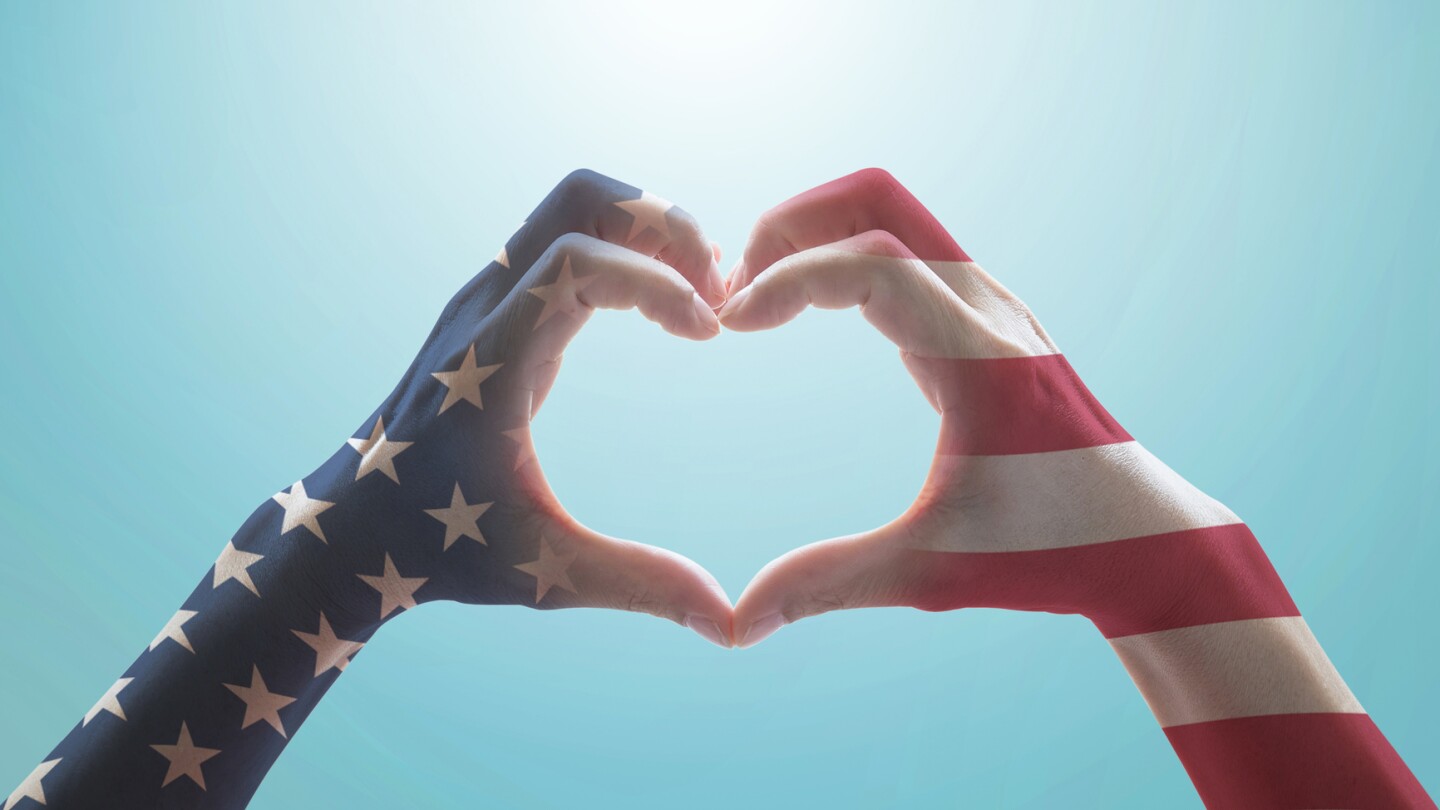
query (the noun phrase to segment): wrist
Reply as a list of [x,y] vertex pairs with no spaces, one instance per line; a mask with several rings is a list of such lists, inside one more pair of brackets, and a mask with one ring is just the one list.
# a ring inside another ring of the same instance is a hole
[[1083,613],[1109,638],[1244,619],[1298,616],[1299,612],[1261,546],[1244,523],[1232,523],[1128,539],[1087,549],[1085,567],[1095,571]]
[[276,589],[299,603],[308,616],[320,613],[357,631],[372,632],[383,622],[424,601],[427,594],[419,588],[429,579],[413,576],[421,562],[414,555],[415,514],[421,514],[421,506],[405,501],[404,490],[384,475],[356,476],[360,456],[345,446],[308,476],[274,494],[237,536],[236,544],[247,541],[246,550],[265,554]]

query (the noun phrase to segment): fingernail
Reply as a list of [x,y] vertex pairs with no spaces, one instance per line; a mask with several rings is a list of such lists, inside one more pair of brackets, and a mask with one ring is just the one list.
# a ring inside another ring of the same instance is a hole
[[686,617],[684,624],[689,628],[707,640],[721,647],[728,649],[732,646],[730,639],[721,630],[717,623],[706,617],[697,614]]
[[727,294],[733,286],[737,284],[743,265],[743,259],[737,261],[730,272],[725,279]]
[[701,327],[712,335],[720,333],[720,325],[715,312],[697,293],[692,293],[693,302],[697,319]]
[[747,648],[753,646],[771,635],[787,623],[780,613],[773,613],[755,620],[746,631],[739,644],[740,648]]
[[710,299],[716,302],[716,305],[711,307],[712,311],[725,302],[727,295],[727,288],[725,282],[720,276],[717,269],[712,273],[707,274]]
[[734,314],[748,297],[753,290],[753,286],[747,286],[729,299],[717,314],[718,318],[722,320]]

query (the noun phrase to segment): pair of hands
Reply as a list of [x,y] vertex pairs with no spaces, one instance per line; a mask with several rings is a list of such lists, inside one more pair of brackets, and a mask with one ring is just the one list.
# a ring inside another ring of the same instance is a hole
[[[763,214],[728,281],[718,271],[719,253],[689,216],[657,197],[585,171],[568,176],[536,209],[493,262],[452,298],[404,379],[361,429],[322,466],[257,509],[160,634],[4,804],[54,799],[57,806],[243,806],[298,725],[381,623],[425,601],[628,609],[670,618],[721,646],[753,646],[785,624],[831,609],[890,605],[939,610],[978,606],[1083,614],[1097,625],[1138,685],[1208,807],[1435,807],[1330,664],[1254,537],[1232,512],[1191,486],[1136,443],[1094,399],[1025,306],[972,262],[921,205],[885,172],[868,170],[819,186]],[[675,335],[703,341],[728,328],[749,331],[778,327],[807,307],[855,307],[896,345],[925,397],[943,417],[936,455],[923,489],[906,513],[876,530],[798,548],[761,570],[734,606],[704,568],[669,551],[599,535],[570,518],[546,484],[528,429],[558,374],[563,350],[595,308],[634,308]]]
[[[328,608],[379,622],[423,600],[448,599],[474,603],[637,610],[672,619],[720,646],[752,646],[788,622],[837,608],[907,606],[936,610],[975,605],[1092,613],[1167,610],[1173,605],[1108,605],[1103,590],[1144,574],[1131,561],[1108,567],[1097,582],[1079,584],[1047,558],[1022,553],[1238,521],[1233,515],[1189,486],[1133,442],[1086,391],[1025,305],[971,261],[926,209],[886,172],[871,169],[849,175],[794,197],[762,215],[728,280],[718,271],[720,253],[689,214],[656,196],[588,171],[572,172],[545,198],[491,264],[454,295],[402,382],[333,461],[345,466],[345,491],[315,497],[300,483],[275,497],[285,509],[285,532],[305,527],[351,560],[360,575],[328,590]],[[776,328],[809,305],[830,309],[854,307],[895,344],[924,395],[942,416],[940,444],[930,475],[915,504],[894,522],[872,531],[806,546],[777,559],[758,574],[734,607],[714,578],[699,565],[671,551],[597,534],[568,516],[545,481],[528,429],[558,374],[564,349],[595,309],[636,309],[677,337],[706,341],[725,328],[748,331]],[[1026,454],[1071,449],[1055,463],[1013,463]],[[378,540],[346,546],[346,534]]]

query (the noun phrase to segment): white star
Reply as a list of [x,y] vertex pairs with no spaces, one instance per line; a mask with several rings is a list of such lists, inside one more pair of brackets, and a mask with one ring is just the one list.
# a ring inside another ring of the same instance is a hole
[[369,575],[357,574],[357,576],[381,594],[380,616],[382,620],[396,609],[413,609],[417,604],[413,595],[429,578],[402,577],[387,552],[384,557],[384,566],[382,575]]
[[518,470],[530,461],[535,459],[535,453],[530,438],[528,426],[502,431],[503,435],[517,443],[517,457],[513,469]]
[[123,721],[127,720],[122,707],[118,701],[118,694],[134,680],[133,678],[120,678],[111,686],[107,690],[98,701],[84,716],[81,726],[85,726],[103,710],[114,715]]
[[350,438],[346,443],[360,454],[361,458],[355,477],[357,481],[371,472],[378,470],[398,484],[398,474],[394,466],[394,458],[413,444],[413,442],[399,442],[389,440],[385,433],[383,417],[378,417],[369,439]]
[[186,724],[182,722],[179,737],[174,745],[151,745],[150,747],[169,760],[169,766],[162,784],[162,788],[181,776],[186,776],[196,783],[202,790],[206,789],[202,767],[203,762],[221,753],[220,749],[212,749],[195,746]]
[[563,260],[562,267],[555,282],[551,284],[534,286],[527,291],[545,302],[535,325],[536,329],[557,312],[572,317],[576,317],[584,307],[578,299],[578,293],[597,278],[594,274],[578,278],[573,275],[570,259],[568,255]]
[[248,571],[248,567],[263,559],[263,555],[237,550],[231,540],[222,551],[214,566],[213,587],[218,589],[225,582],[233,580],[238,582],[258,597],[260,594]]
[[462,400],[469,402],[478,409],[483,409],[480,387],[481,383],[498,370],[503,363],[477,367],[475,363],[475,350],[472,344],[468,349],[465,357],[455,371],[435,372],[431,375],[449,389],[438,411],[443,414],[450,406]]
[[9,796],[3,806],[3,810],[9,810],[23,799],[29,798],[42,805],[46,805],[46,799],[43,789],[42,780],[64,758],[59,758],[38,764],[25,779]]
[[317,633],[308,633],[297,630],[291,631],[316,652],[315,678],[332,667],[343,672],[354,654],[364,646],[363,642],[358,642],[340,639],[335,635],[322,611]]
[[649,226],[668,239],[669,235],[668,225],[665,214],[675,204],[647,191],[642,191],[642,197],[636,200],[613,203],[635,217],[625,241],[628,244]]
[[196,616],[199,612],[181,609],[177,611],[151,643],[148,648],[151,652],[166,639],[172,640],[193,654],[195,652],[183,629],[183,625]]
[[507,269],[510,268],[508,255],[506,247],[503,244],[494,260],[494,262]]
[[256,665],[252,667],[252,681],[249,687],[235,684],[222,684],[230,691],[242,700],[246,707],[241,727],[243,729],[262,720],[266,722],[284,737],[288,736],[279,717],[279,710],[295,702],[296,698],[283,695],[269,691]]
[[289,493],[281,492],[274,495],[272,499],[285,508],[281,531],[282,536],[300,526],[304,526],[323,542],[328,542],[318,522],[318,515],[333,506],[333,502],[309,498],[306,492],[303,481],[297,481],[291,487]]
[[469,537],[484,546],[487,542],[478,528],[478,519],[494,502],[467,504],[463,496],[459,483],[455,482],[450,505],[444,508],[425,509],[426,514],[443,523],[445,527],[443,550],[447,550],[457,540],[462,537]]
[[577,552],[573,550],[563,554],[556,554],[543,534],[540,539],[539,558],[534,562],[519,564],[514,567],[535,577],[537,581],[536,604],[540,602],[553,585],[576,593],[576,588],[569,578],[568,569],[577,557]]

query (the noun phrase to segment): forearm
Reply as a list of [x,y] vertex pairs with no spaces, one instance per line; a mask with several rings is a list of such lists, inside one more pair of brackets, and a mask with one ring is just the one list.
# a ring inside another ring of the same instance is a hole
[[904,605],[930,610],[989,607],[1086,615],[1121,653],[1208,803],[1217,806],[1434,806],[1368,719],[1320,650],[1258,543],[1239,518],[1147,453],[1094,398],[1025,305],[960,251],[931,214],[886,173],[869,169],[818,187],[767,212],[753,232],[720,318],[741,332],[776,327],[808,307],[853,306],[900,348],[906,366],[942,419],[936,458],[921,494],[906,514],[875,530],[806,546],[775,561],[753,580],[734,610],[741,646],[751,646],[788,622],[837,608]]
[[969,605],[1083,614],[1092,620],[1114,648],[1147,701],[1208,807],[1435,807],[1423,789],[1365,712],[1325,655],[1256,539],[1243,523],[1231,523],[1066,547],[993,553],[935,555],[927,576],[949,580],[948,592],[963,592]]
[[16,793],[23,798],[55,797],[57,806],[152,807],[243,807],[292,734],[380,623],[429,599],[537,607],[617,607],[654,613],[693,628],[709,640],[727,647],[730,605],[713,577],[678,555],[600,535],[567,516],[545,484],[529,436],[529,422],[553,381],[563,349],[596,307],[635,309],[675,334],[700,341],[720,330],[710,306],[724,296],[714,254],[693,218],[656,195],[580,170],[558,184],[494,260],[455,294],[392,395],[318,471],[259,506],[165,631]]
[[947,488],[939,515],[961,552],[923,554],[922,567],[941,608],[958,604],[1082,614],[1091,619],[1121,657],[1208,805],[1219,807],[1288,806],[1434,806],[1331,665],[1255,536],[1235,514],[1176,474],[1119,428],[1059,356],[931,364],[947,417],[934,479],[962,483]]
[[1111,643],[1147,701],[1207,805],[1213,807],[1434,807],[1422,788],[1346,686],[1301,617],[1295,616],[1230,621],[1112,638]]
[[[381,621],[341,607],[337,594],[352,594],[332,560],[344,504],[335,504],[344,476],[338,459],[307,478],[307,502],[293,490],[268,500],[249,517],[175,615],[119,679],[44,761],[42,776],[23,786],[12,799],[44,797],[54,807],[244,807],[290,738]],[[328,543],[314,532],[331,524]]]

